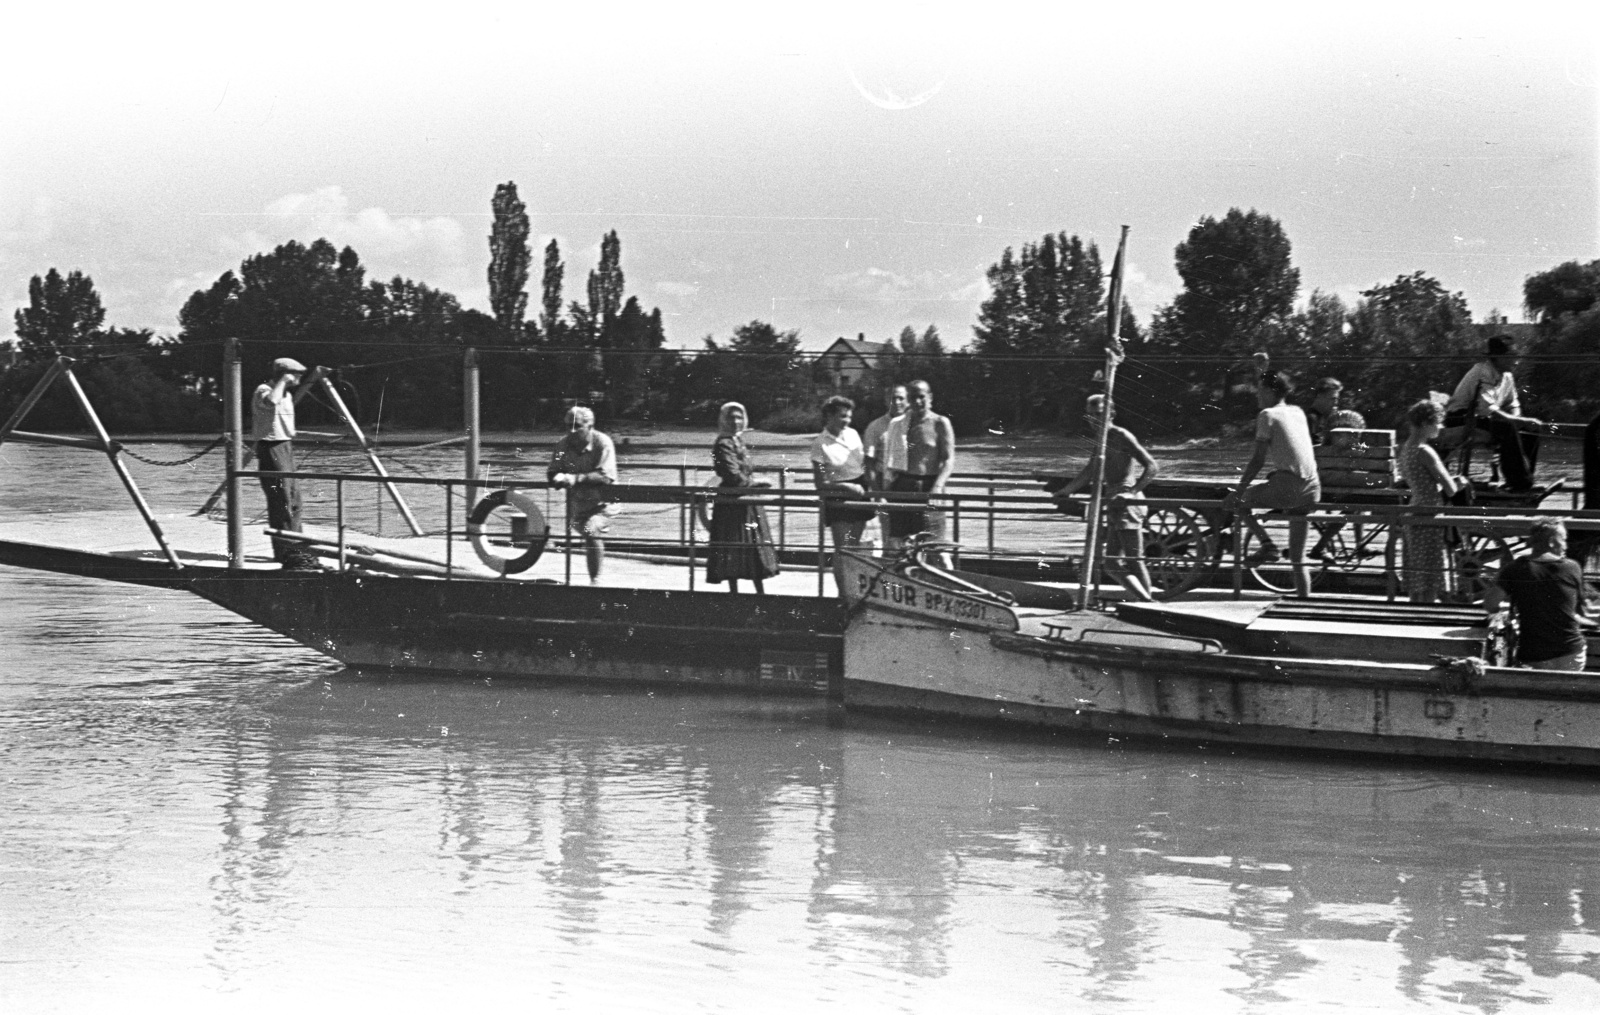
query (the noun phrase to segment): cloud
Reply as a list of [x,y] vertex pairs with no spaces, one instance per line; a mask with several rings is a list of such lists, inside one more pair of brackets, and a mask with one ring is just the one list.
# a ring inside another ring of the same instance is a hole
[[698,284],[693,284],[669,281],[657,281],[653,287],[656,292],[664,295],[676,297],[688,297],[696,295],[700,292],[701,288]]
[[309,193],[290,193],[266,204],[256,227],[221,239],[223,250],[239,259],[268,250],[291,239],[307,242],[324,237],[338,247],[350,246],[359,254],[371,277],[385,279],[398,273],[462,295],[483,287],[465,258],[465,230],[455,218],[444,216],[425,217],[395,216],[376,206],[354,211],[350,200],[337,185],[323,187]]

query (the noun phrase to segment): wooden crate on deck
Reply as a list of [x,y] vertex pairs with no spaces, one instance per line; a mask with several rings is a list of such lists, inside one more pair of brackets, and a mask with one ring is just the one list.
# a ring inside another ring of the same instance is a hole
[[1327,441],[1314,450],[1323,489],[1336,488],[1380,489],[1394,487],[1397,478],[1395,454],[1397,434],[1392,430],[1335,428],[1329,431]]

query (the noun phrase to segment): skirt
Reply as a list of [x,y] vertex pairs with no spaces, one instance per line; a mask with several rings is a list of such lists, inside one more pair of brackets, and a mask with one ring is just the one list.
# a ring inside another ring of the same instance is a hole
[[764,509],[759,505],[725,501],[719,498],[713,507],[710,529],[710,543],[705,580],[709,583],[719,583],[725,580],[764,579],[779,574],[779,563]]

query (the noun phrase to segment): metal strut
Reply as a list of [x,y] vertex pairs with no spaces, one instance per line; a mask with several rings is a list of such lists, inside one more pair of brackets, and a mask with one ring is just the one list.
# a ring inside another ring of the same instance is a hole
[[[0,430],[0,444],[9,439],[15,442],[44,445],[82,447],[104,452],[167,560],[174,569],[182,569],[183,565],[167,541],[160,526],[120,457],[121,446],[112,440],[71,369],[72,360],[65,356],[60,355]],[[93,439],[40,434],[17,430],[17,426],[55,381],[63,377],[95,435]]]

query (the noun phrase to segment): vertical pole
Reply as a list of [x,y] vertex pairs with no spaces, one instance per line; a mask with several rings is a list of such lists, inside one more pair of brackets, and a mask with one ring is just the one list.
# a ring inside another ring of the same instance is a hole
[[336,484],[336,520],[338,536],[338,570],[342,573],[346,567],[346,551],[344,484],[343,479],[337,479]]
[[1108,336],[1106,351],[1106,376],[1102,418],[1098,429],[1097,446],[1098,463],[1087,521],[1086,543],[1080,575],[1079,609],[1086,609],[1093,605],[1097,596],[1099,563],[1097,559],[1104,509],[1104,487],[1107,441],[1114,405],[1113,398],[1116,368],[1124,357],[1120,336],[1120,325],[1122,305],[1122,283],[1125,249],[1129,226],[1123,225],[1112,272],[1107,304]]
[[240,479],[237,474],[242,467],[243,454],[242,393],[242,376],[238,338],[227,338],[224,343],[224,407],[227,436],[225,459],[225,488],[227,523],[228,567],[235,569],[244,567],[243,526]]
[[[825,595],[826,548],[825,535],[827,527],[824,523],[823,514],[824,510],[820,493],[818,497],[817,553],[818,597]],[[835,554],[839,553],[839,548],[835,546]]]
[[787,468],[780,468],[779,475],[779,488],[780,492],[779,519],[778,553],[780,557],[786,544],[786,498],[784,494],[786,488]]
[[466,437],[464,471],[468,483],[464,490],[468,510],[477,498],[477,489],[473,482],[480,477],[480,372],[476,349],[469,347],[463,353],[463,425]]
[[686,499],[691,516],[688,528],[688,586],[690,591],[695,591],[695,581],[696,551],[697,533],[693,516],[695,505],[696,493],[690,492]]
[[1233,554],[1233,597],[1237,599],[1242,597],[1243,569],[1243,562],[1245,535],[1244,516],[1242,512],[1234,512],[1232,526]]
[[450,481],[446,479],[444,483],[445,510],[446,570],[446,580],[453,578],[453,493]]
[[[679,522],[680,526],[679,545],[683,547],[688,541],[688,533],[685,525],[692,527],[693,523],[689,510],[689,506],[687,500],[680,500],[679,507]],[[679,486],[681,492],[687,489],[687,470],[685,465],[679,465]]]
[[995,486],[992,479],[988,486],[987,496],[988,502],[987,527],[987,552],[992,558],[995,552]]
[[952,506],[951,517],[952,521],[950,535],[951,542],[956,544],[952,552],[952,567],[960,569],[960,542],[961,538],[960,529],[961,516],[960,511],[960,496],[951,497]]

